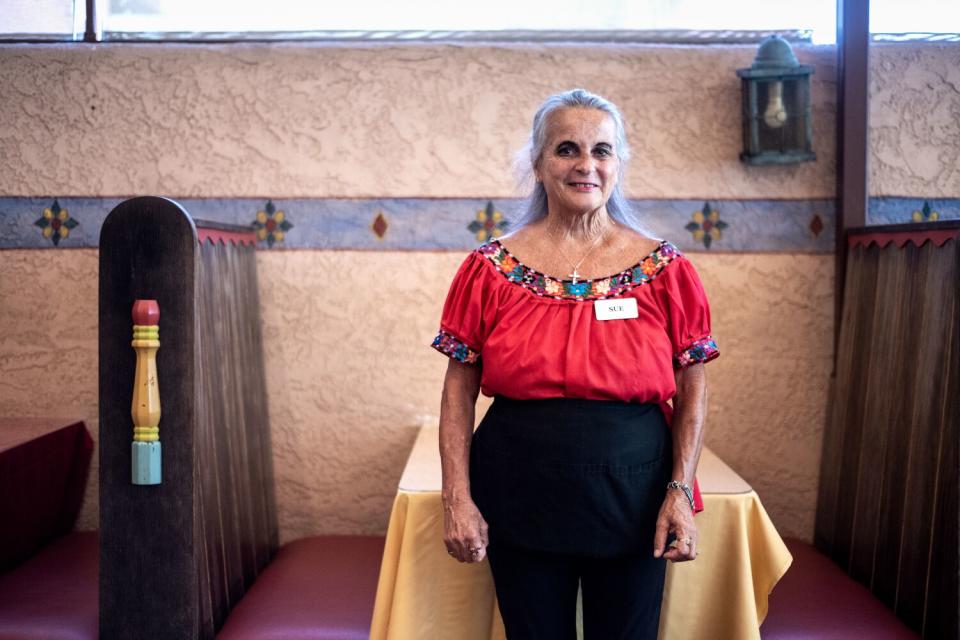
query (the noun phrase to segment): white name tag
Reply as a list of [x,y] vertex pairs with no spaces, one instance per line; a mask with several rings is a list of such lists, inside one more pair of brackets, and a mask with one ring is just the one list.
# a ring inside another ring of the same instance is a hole
[[608,320],[638,318],[637,302],[635,298],[629,297],[627,298],[611,299],[599,300],[595,301],[595,313],[596,319],[601,321]]

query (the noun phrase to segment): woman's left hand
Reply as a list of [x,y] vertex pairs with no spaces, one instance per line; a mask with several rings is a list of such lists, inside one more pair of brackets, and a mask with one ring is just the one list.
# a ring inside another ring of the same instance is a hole
[[[680,562],[694,560],[697,555],[697,531],[689,501],[681,491],[668,490],[658,516],[654,544],[654,557],[663,557],[674,562]],[[671,532],[677,537],[674,545],[667,549],[667,538]]]

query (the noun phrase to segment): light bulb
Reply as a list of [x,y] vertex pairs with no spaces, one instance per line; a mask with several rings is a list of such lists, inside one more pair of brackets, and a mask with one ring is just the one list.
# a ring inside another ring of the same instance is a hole
[[782,96],[783,85],[781,81],[777,81],[769,84],[767,105],[763,115],[764,123],[770,128],[778,128],[783,126],[787,119],[788,115],[784,107]]

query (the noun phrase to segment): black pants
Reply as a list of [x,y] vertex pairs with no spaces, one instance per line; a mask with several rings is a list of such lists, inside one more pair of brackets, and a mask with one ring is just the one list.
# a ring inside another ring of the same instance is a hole
[[564,399],[520,401],[497,397],[474,436],[471,452],[471,488],[474,499],[490,527],[489,559],[508,640],[561,639],[574,638],[577,587],[582,586],[585,639],[656,639],[666,561],[652,558],[655,523],[672,470],[672,446],[669,431],[659,405]]
[[491,543],[488,554],[499,605],[508,640],[574,640],[576,636],[575,620],[578,584],[582,590],[584,640],[657,640],[666,561],[652,557],[652,552],[616,558],[602,559],[560,555],[517,549]]

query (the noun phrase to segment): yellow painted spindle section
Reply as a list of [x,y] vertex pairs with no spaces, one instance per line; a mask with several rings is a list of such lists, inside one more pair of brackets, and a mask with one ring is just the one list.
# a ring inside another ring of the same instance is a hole
[[159,424],[161,412],[156,361],[156,354],[159,347],[159,307],[156,300],[136,300],[133,306],[133,339],[131,344],[136,352],[136,368],[131,413],[134,424],[134,432],[132,446],[132,483],[139,485],[153,485],[161,483],[161,444],[159,440]]

